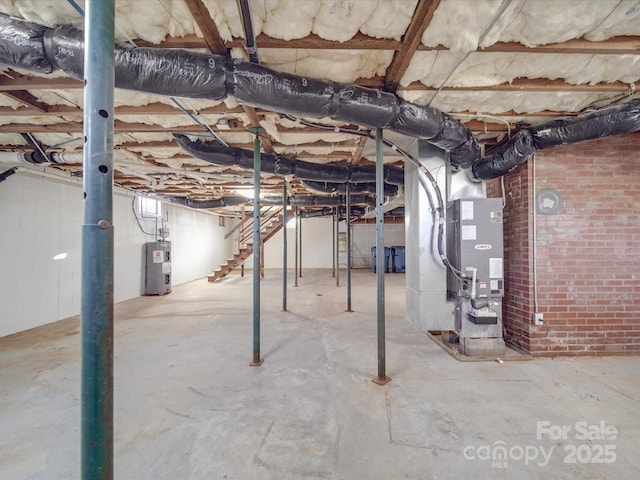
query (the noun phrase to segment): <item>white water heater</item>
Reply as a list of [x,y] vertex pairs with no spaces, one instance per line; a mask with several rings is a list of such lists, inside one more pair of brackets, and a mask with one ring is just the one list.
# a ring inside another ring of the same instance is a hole
[[163,295],[171,292],[171,242],[165,241],[157,241],[145,243],[145,295]]

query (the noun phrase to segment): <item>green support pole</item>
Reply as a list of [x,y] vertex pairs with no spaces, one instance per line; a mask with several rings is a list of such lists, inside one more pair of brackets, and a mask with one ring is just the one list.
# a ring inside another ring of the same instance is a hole
[[294,287],[298,287],[298,207],[296,206],[294,211],[295,221],[295,243],[294,247],[295,251],[295,259],[294,282]]
[[384,385],[391,380],[386,374],[385,319],[385,303],[384,280],[385,269],[384,240],[384,214],[383,210],[384,194],[383,157],[383,135],[381,127],[376,129],[376,268],[377,298],[377,339],[378,361],[378,374],[372,381],[379,385]]
[[113,216],[113,136],[114,127],[113,110],[114,86],[114,0],[88,0],[86,4],[85,25],[85,40],[84,132],[83,168],[84,212],[82,231],[81,295],[81,331],[82,353],[81,378],[81,479],[86,480],[105,480],[113,478],[113,277],[114,251]]
[[283,298],[282,303],[283,301],[282,311],[287,312],[287,205],[288,201],[287,194],[287,187],[286,180],[283,184]]
[[334,244],[335,242],[335,250],[336,272],[336,286],[339,287],[340,285],[340,275],[339,252],[339,207],[336,207],[336,213],[335,218],[336,226]]
[[336,227],[335,216],[336,215],[332,216],[332,265],[332,277],[335,278],[336,276],[336,243],[335,245]]
[[302,255],[303,257],[302,251],[303,253],[302,244],[302,216],[298,216],[299,228],[298,233],[299,231],[299,244],[298,242],[299,248],[299,276],[301,279],[303,275],[302,272]]
[[351,217],[351,209],[350,186],[349,182],[347,182],[346,187],[346,229],[347,227],[346,236],[347,251],[346,266],[347,295],[347,312],[352,312],[351,301],[351,223],[350,225]]
[[261,211],[260,198],[260,170],[261,166],[260,145],[260,140],[259,135],[261,130],[259,127],[252,130],[255,134],[254,145],[254,208],[253,213],[254,219],[253,252],[253,357],[250,366],[260,366],[263,362],[260,356],[260,266],[261,255],[260,222],[260,215]]

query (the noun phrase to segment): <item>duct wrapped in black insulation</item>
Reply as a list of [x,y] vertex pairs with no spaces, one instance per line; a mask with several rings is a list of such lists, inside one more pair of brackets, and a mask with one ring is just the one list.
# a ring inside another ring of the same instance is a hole
[[[194,98],[204,98],[218,100],[226,98],[226,84],[225,57],[177,49],[165,49],[138,47],[126,44],[116,45],[114,55],[115,83],[117,87],[157,94]],[[62,26],[49,30],[44,37],[45,51],[54,66],[75,78],[82,80],[84,76],[84,43],[83,32],[71,26]]]
[[[336,215],[336,209],[332,208],[324,208],[319,210],[309,210],[301,211],[299,215],[303,218],[310,218],[327,216]],[[361,207],[351,207],[351,217],[359,217],[363,216],[367,212]],[[347,214],[346,207],[340,207],[337,211],[339,217],[341,221],[346,219]]]
[[400,113],[390,128],[400,133],[426,140],[442,149],[450,150],[450,160],[453,167],[462,169],[469,168],[477,158],[479,149],[476,140],[468,129],[458,121],[438,110],[428,106],[421,106],[402,101],[400,101]]
[[[346,200],[345,196],[336,196],[334,197],[322,195],[295,195],[288,198],[289,206],[341,206],[346,204]],[[351,204],[356,205],[364,205],[375,206],[375,198],[367,195],[351,195]],[[260,202],[264,205],[282,205],[282,197],[263,197]]]
[[484,157],[472,165],[472,172],[475,177],[479,179],[486,180],[499,177],[513,170],[526,161],[528,157],[535,152],[535,147],[532,135],[528,130],[520,130],[501,148],[495,154]]
[[[302,180],[301,183],[307,190],[321,194],[330,194],[337,193],[346,194],[347,183],[322,182],[307,180]],[[349,185],[350,193],[354,194],[357,193],[369,194],[376,195],[376,183],[353,183]],[[384,196],[393,196],[397,194],[398,186],[385,183],[384,186]]]
[[[301,180],[338,183],[362,183],[375,182],[375,165],[350,167],[335,165],[320,164],[262,153],[261,158],[261,172],[277,174],[281,176],[292,175]],[[174,137],[181,148],[191,155],[202,160],[221,166],[234,166],[247,169],[253,169],[253,152],[237,148],[224,147],[215,142],[193,141],[183,134],[174,134]],[[384,166],[384,182],[396,185],[403,185],[404,181],[403,169],[392,166]]]
[[486,180],[499,177],[513,170],[526,161],[536,150],[610,136],[632,132],[640,129],[640,98],[620,106],[604,109],[588,114],[556,120],[537,126],[521,130],[493,155],[481,159],[473,164],[472,173],[478,179]]
[[[414,105],[412,111],[394,94],[364,87],[308,78],[274,71],[256,64],[242,61],[227,62],[226,57],[197,53],[176,49],[139,48],[127,45],[115,46],[115,83],[117,87],[164,95],[220,100],[232,93],[239,102],[283,113],[319,118],[326,117],[376,128],[390,128],[412,136],[425,139],[442,148],[452,150],[451,161],[455,168],[465,168],[477,158],[478,149],[474,139],[459,122],[435,109]],[[82,31],[70,26],[62,26],[52,29],[5,17],[4,55],[0,56],[0,63],[32,70],[50,72],[52,68],[58,68],[75,78],[83,80],[84,40]],[[429,123],[426,127],[414,121],[418,118]]]
[[330,118],[349,123],[353,123],[374,128],[392,125],[400,113],[398,97],[394,94],[355,85],[341,84],[335,84],[335,91]]
[[300,114],[304,111],[304,115],[319,118],[329,116],[334,92],[333,83],[274,71],[265,67],[252,63],[240,61],[235,61],[233,65],[233,88],[228,90],[229,94],[234,95],[239,102],[284,113]]
[[233,197],[223,197],[214,199],[199,201],[184,197],[170,197],[169,200],[174,203],[196,209],[207,209],[220,208],[245,204],[252,201],[243,196],[235,196]]
[[45,52],[43,42],[43,37],[48,28],[37,24],[14,18],[0,13],[0,64],[18,68],[26,68],[32,71],[48,74],[53,72],[54,68],[48,59]]
[[533,135],[533,140],[536,148],[541,149],[614,135],[632,132],[640,129],[640,98],[620,106],[604,109],[588,114],[552,121],[529,129]]

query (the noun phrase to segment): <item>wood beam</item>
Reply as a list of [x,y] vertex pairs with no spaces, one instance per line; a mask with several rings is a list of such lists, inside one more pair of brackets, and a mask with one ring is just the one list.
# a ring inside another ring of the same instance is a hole
[[[247,115],[250,121],[250,125],[255,128],[260,127],[260,124],[255,108],[247,105],[242,105],[243,110]],[[265,152],[273,154],[274,153],[273,145],[271,139],[265,131],[265,135],[261,135],[261,143],[265,151]]]
[[519,43],[511,42],[500,42],[482,49],[477,52],[522,53],[549,54],[588,54],[611,55],[640,55],[640,36],[621,36],[611,38],[604,41],[590,41],[583,39],[574,39],[559,43],[555,43],[533,47],[528,47]]
[[83,88],[82,82],[69,77],[63,77],[49,78],[33,76],[23,75],[11,70],[9,70],[0,75],[0,92],[42,89],[62,89]]
[[403,37],[402,46],[396,53],[386,72],[386,76],[385,87],[387,91],[395,92],[417,48],[420,43],[424,32],[432,20],[434,12],[440,4],[440,0],[419,0],[418,4],[415,9],[411,22],[406,33]]
[[[620,36],[610,38],[604,41],[590,41],[583,39],[574,39],[563,42],[530,47],[514,42],[498,42],[492,45],[476,50],[477,53],[495,53],[576,54],[623,55],[640,55],[640,36]],[[278,39],[262,33],[256,37],[257,47],[263,49],[296,49],[347,50],[400,50],[403,43],[394,39],[382,38],[374,38],[358,32],[355,36],[348,40],[341,42],[324,39],[314,34],[299,39],[287,40]],[[204,39],[195,35],[186,35],[182,37],[166,37],[162,42],[155,44],[138,38],[133,42],[138,46],[162,48],[184,48],[189,49],[208,48]],[[426,46],[419,42],[417,51],[433,51],[450,50],[443,45]],[[224,42],[225,48],[244,47],[244,38],[235,38],[230,41]]]
[[205,43],[213,54],[226,55],[226,47],[215,23],[212,19],[210,14],[207,8],[201,0],[184,0],[186,5],[190,12],[194,20],[203,34]]
[[39,101],[35,96],[30,93],[26,91],[12,90],[14,91],[1,92],[6,96],[10,97],[26,105],[26,106],[36,110],[40,113],[46,113],[48,110],[48,105],[44,103]]
[[[440,91],[512,91],[517,92],[521,91],[534,92],[599,92],[622,93],[631,92],[640,87],[640,81],[634,84],[630,84],[621,82],[591,84],[572,84],[564,82],[563,79],[550,80],[543,78],[527,79],[529,78],[515,78],[510,82],[489,86],[457,87],[443,87]],[[430,87],[418,82],[414,82],[409,85],[398,90],[438,91],[437,87]]]
[[[156,115],[184,115],[184,112],[177,108],[160,102],[139,106],[120,106],[115,108],[115,116]],[[49,105],[46,112],[42,112],[32,107],[23,107],[16,109],[9,107],[0,107],[0,116],[19,116],[42,115],[43,113],[54,116],[65,115],[82,115],[82,109],[73,106],[63,105]],[[240,106],[231,108],[222,103],[218,105],[210,107],[206,107],[198,110],[198,115],[217,114],[243,113],[245,112]]]
[[360,162],[365,145],[368,138],[364,136],[363,136],[359,138],[358,142],[358,146],[351,159],[350,160],[350,164],[354,165],[358,165]]

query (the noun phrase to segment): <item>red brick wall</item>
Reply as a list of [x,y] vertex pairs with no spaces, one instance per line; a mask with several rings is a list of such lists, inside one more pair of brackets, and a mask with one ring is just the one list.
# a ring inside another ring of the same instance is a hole
[[[558,191],[565,205],[556,215],[537,214],[537,245],[538,311],[544,314],[545,326],[532,326],[532,315],[534,311],[533,278],[533,214],[534,202],[532,161],[505,176],[506,203],[505,212],[505,285],[504,316],[507,338],[536,355],[545,356],[568,355],[600,355],[640,353],[640,134],[636,133],[538,151],[535,158],[536,191],[550,187]],[[499,196],[499,180],[493,180],[488,185],[489,196]]]

